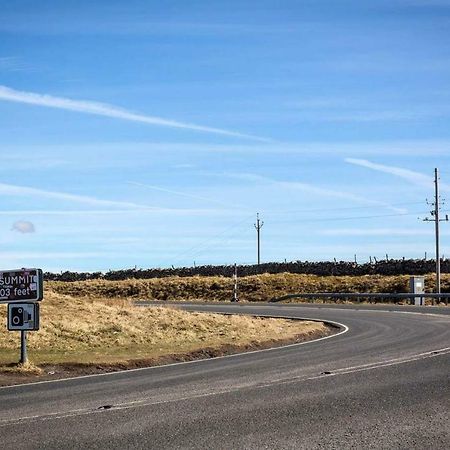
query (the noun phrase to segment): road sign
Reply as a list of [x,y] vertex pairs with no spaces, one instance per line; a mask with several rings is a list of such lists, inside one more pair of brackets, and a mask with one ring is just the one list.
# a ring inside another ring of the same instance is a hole
[[39,303],[9,303],[8,306],[8,331],[32,331],[39,330]]
[[43,275],[41,269],[19,269],[17,270],[0,271],[0,303],[4,303],[30,301],[41,301],[43,298]]

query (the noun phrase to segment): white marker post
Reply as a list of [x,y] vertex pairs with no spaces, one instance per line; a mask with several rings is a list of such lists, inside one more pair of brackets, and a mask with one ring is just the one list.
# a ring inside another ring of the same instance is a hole
[[234,271],[233,278],[234,282],[233,297],[232,301],[235,302],[239,302],[238,293],[238,281],[237,270],[237,266],[235,262],[234,267]]

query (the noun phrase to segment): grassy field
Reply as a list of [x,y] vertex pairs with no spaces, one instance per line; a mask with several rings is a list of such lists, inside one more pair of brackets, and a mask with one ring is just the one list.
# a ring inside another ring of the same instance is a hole
[[[146,299],[169,301],[191,300],[210,301],[228,301],[232,298],[233,282],[231,278],[219,277],[177,277],[157,278],[140,280],[132,279],[121,281],[94,280],[77,282],[47,282],[48,291],[76,296],[91,297]],[[294,293],[309,292],[408,292],[409,276],[385,276],[377,275],[355,276],[320,276],[283,273],[285,274],[269,274],[245,277],[239,279],[239,298],[244,301],[267,301],[272,298]],[[442,279],[442,292],[450,292],[450,274],[443,274]],[[434,285],[434,275],[426,275],[426,286],[431,289]]]
[[[137,360],[142,360],[144,366],[156,361],[160,358],[175,354],[184,355],[209,349],[209,354],[220,351],[226,347],[236,349],[259,346],[272,341],[295,339],[301,335],[305,336],[327,332],[326,327],[321,323],[259,318],[240,316],[225,316],[218,314],[194,313],[187,312],[171,307],[160,307],[144,308],[136,306],[131,301],[116,299],[98,299],[74,297],[53,292],[47,289],[41,305],[41,329],[36,332],[29,332],[28,347],[30,359],[37,365],[62,364],[78,364],[91,365],[108,364],[112,365],[120,363],[120,367],[134,366]],[[20,348],[20,332],[7,332],[5,325],[0,330],[0,371],[9,371],[12,363],[17,362]],[[0,305],[0,321],[6,323],[6,305]]]

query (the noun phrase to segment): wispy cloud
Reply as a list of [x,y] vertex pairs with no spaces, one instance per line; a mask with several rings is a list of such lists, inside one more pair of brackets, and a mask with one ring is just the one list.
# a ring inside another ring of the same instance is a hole
[[40,151],[35,151],[31,150],[27,155],[23,150],[18,150],[12,149],[9,153],[8,149],[4,148],[6,154],[2,154],[2,162],[0,168],[1,171],[7,172],[21,168],[27,170],[33,170],[34,173],[38,170],[44,170],[53,169],[59,167],[68,166],[69,164],[68,160],[63,159],[60,157],[51,157],[43,155]]
[[430,104],[410,105],[408,104],[401,109],[398,108],[398,103],[393,102],[380,104],[376,97],[368,97],[362,99],[354,98],[341,98],[337,97],[325,98],[321,97],[296,100],[289,100],[285,105],[288,111],[294,112],[297,120],[306,121],[331,122],[381,122],[404,121],[411,121],[428,118],[447,116],[450,112],[448,105],[444,102]]
[[365,197],[351,193],[334,189],[325,188],[308,183],[293,181],[282,181],[273,179],[255,174],[247,173],[226,173],[225,175],[233,178],[255,182],[261,182],[266,183],[283,188],[293,189],[298,190],[322,197],[335,198],[346,200],[367,205],[381,206],[393,211],[401,213],[405,212],[405,208],[398,208],[388,203],[381,201],[369,199]]
[[[265,155],[312,155],[323,156],[364,158],[386,156],[429,156],[442,157],[450,155],[450,140],[423,140],[358,141],[316,142],[312,141],[256,144],[257,143],[238,143],[220,144],[189,142],[170,142],[134,141],[100,142],[93,144],[32,144],[23,145],[6,143],[2,145],[2,150],[7,156],[7,162],[12,165],[16,161],[16,167],[21,167],[26,162],[31,160],[34,167],[39,167],[42,161],[45,167],[55,164],[86,167],[135,167],[137,157],[143,158],[154,153],[175,154],[189,154],[190,156],[218,154]],[[190,157],[191,161],[187,166],[196,166],[196,160]],[[183,163],[176,168],[188,168]],[[2,154],[2,163],[0,170],[3,168],[4,158]],[[64,159],[60,156],[63,148]],[[15,158],[12,154],[20,156]]]
[[[400,167],[384,165],[372,162],[364,159],[347,158],[344,160],[348,163],[371,169],[377,171],[393,175],[401,178],[413,184],[429,189],[433,187],[434,178],[425,174]],[[450,185],[441,183],[441,190],[450,190]]]
[[139,209],[144,208],[151,208],[148,206],[142,205],[130,202],[105,200],[99,199],[94,197],[70,194],[61,192],[50,191],[22,186],[0,183],[0,195],[13,196],[48,198],[84,204],[94,206],[115,207]]
[[149,207],[143,206],[143,207],[132,209],[108,209],[56,210],[0,210],[0,216],[110,216],[115,215],[119,216],[124,215],[130,216],[132,214],[141,216],[144,214],[167,214],[191,216],[196,216],[211,215],[224,216],[233,214],[232,210],[218,209],[184,208],[171,208]]
[[443,115],[447,115],[447,112],[440,110],[441,111],[434,110],[422,111],[400,110],[381,110],[379,111],[363,110],[353,111],[330,113],[323,114],[314,118],[316,120],[328,122],[381,122],[404,121],[417,120],[426,117],[438,117]]
[[[285,24],[259,24],[254,21],[238,22],[217,21],[179,20],[157,20],[151,15],[147,15],[140,12],[136,14],[131,11],[122,11],[119,18],[106,14],[102,14],[102,21],[96,20],[95,13],[87,15],[77,15],[77,20],[73,19],[73,14],[58,14],[58,20],[55,20],[54,12],[40,11],[36,13],[29,11],[27,15],[3,12],[0,24],[0,31],[25,34],[54,35],[66,34],[87,35],[91,34],[100,35],[139,35],[162,36],[175,36],[180,35],[184,38],[188,36],[234,36],[262,34],[285,34],[294,32],[299,29],[299,23]],[[308,24],[302,23],[303,27]]]
[[102,116],[143,123],[151,125],[183,129],[243,138],[267,142],[271,140],[260,137],[222,129],[175,121],[153,116],[138,114],[112,105],[90,101],[78,100],[24,91],[19,91],[0,85],[0,100],[22,103],[61,109]]
[[195,164],[187,163],[181,163],[179,164],[175,164],[173,167],[173,168],[178,169],[191,169],[196,167]]
[[209,198],[205,197],[169,189],[158,186],[151,185],[130,181],[129,180],[128,184],[149,189],[185,197],[203,201],[206,202],[228,207],[231,208],[240,208],[240,207]]
[[33,252],[9,251],[0,252],[0,257],[2,260],[13,259],[30,259],[34,260],[49,259],[76,259],[91,258],[119,256],[117,253],[111,252],[38,252],[40,251]]
[[27,70],[28,66],[19,58],[14,56],[3,56],[5,57],[0,57],[0,71],[11,72],[17,72]]
[[80,195],[69,194],[64,192],[49,191],[35,188],[0,183],[0,195],[7,196],[31,197],[52,199],[106,209],[88,210],[24,210],[0,211],[0,216],[5,215],[29,215],[54,216],[59,215],[64,216],[91,215],[129,214],[134,212],[143,213],[173,214],[178,215],[227,215],[232,211],[223,209],[175,208],[157,207],[131,202],[99,199],[95,197]]
[[80,217],[103,216],[123,216],[130,217],[131,215],[136,216],[151,215],[164,216],[168,215],[181,216],[233,216],[237,211],[234,209],[186,208],[173,208],[153,207],[141,206],[143,207],[125,209],[121,208],[113,209],[69,209],[53,210],[49,209],[35,210],[28,209],[18,210],[0,210],[0,217],[4,216],[8,217],[27,216],[45,217],[48,216],[59,216],[63,217],[67,216]]
[[377,94],[366,94],[362,96],[334,97],[310,97],[295,99],[289,99],[284,105],[289,117],[294,113],[298,120],[306,121],[329,122],[375,122],[412,121],[446,116],[450,115],[450,110],[442,95],[438,96],[433,96],[426,101],[411,103],[400,96],[396,96],[388,98],[382,98]]

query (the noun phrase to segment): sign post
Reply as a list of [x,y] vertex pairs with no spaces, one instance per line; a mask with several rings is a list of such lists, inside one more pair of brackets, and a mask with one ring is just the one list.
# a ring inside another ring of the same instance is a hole
[[20,363],[24,364],[28,361],[27,352],[27,331],[35,331],[39,330],[39,303],[8,303],[8,330],[13,332],[17,330],[21,332],[21,350]]
[[21,331],[21,342],[20,363],[24,364],[28,362],[27,346],[27,331],[34,331],[39,330],[39,303],[43,298],[43,274],[41,269],[20,269],[16,270],[0,271],[0,303],[8,303],[7,326],[9,331]]
[[25,364],[28,362],[27,347],[26,342],[27,344],[27,331],[23,330],[21,330],[21,351],[20,362],[21,364]]

